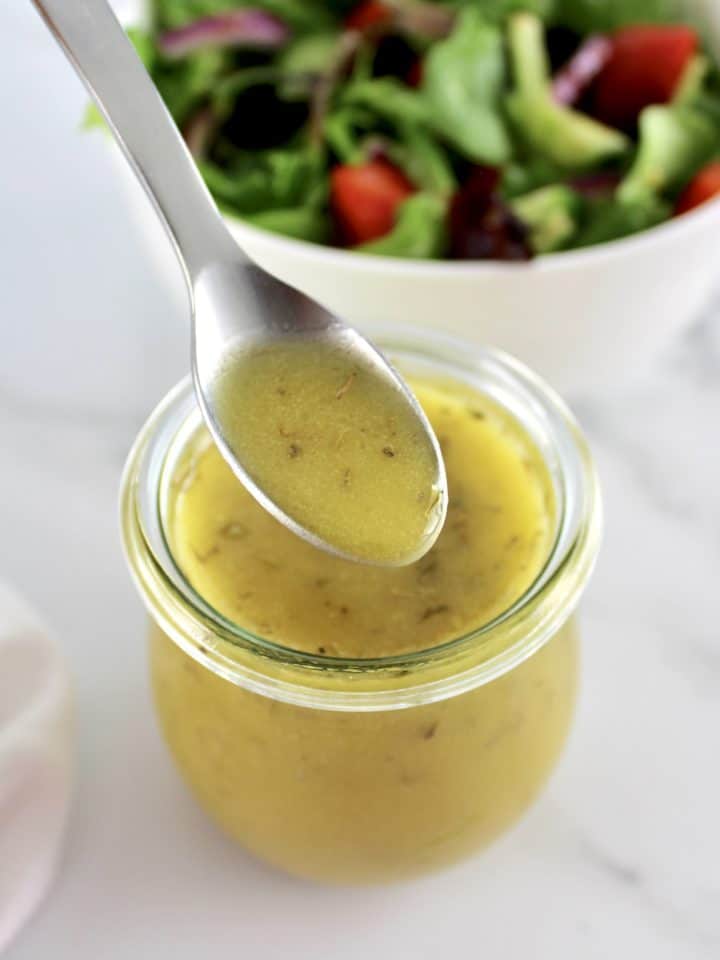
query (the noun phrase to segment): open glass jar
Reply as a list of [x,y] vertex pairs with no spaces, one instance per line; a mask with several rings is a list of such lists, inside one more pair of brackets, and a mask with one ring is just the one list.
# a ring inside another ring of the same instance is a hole
[[556,505],[551,549],[531,586],[506,610],[473,632],[420,652],[370,659],[348,659],[293,650],[278,638],[261,637],[222,616],[189,583],[174,556],[167,527],[173,477],[201,423],[190,385],[184,382],[167,397],[144,427],[129,457],[122,489],[123,534],[130,570],[151,616],[150,662],[157,712],[174,759],[204,808],[248,850],[287,871],[323,881],[364,882],[393,879],[451,862],[488,843],[516,820],[535,798],[558,758],[571,723],[576,688],[577,638],[572,616],[593,567],[599,543],[601,521],[597,481],[584,440],[564,403],[528,370],[506,356],[425,333],[383,333],[374,338],[404,374],[417,377],[445,377],[470,386],[510,413],[533,441],[548,471]]

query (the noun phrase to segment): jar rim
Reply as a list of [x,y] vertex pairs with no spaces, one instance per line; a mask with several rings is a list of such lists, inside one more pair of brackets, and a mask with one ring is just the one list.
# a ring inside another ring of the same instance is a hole
[[[557,531],[545,563],[529,588],[498,616],[477,628],[435,646],[411,653],[368,659],[343,658],[301,652],[264,638],[230,621],[204,601],[186,579],[173,559],[162,525],[161,490],[171,449],[182,451],[200,423],[189,377],[176,386],[161,402],[144,425],[127,459],[121,490],[122,535],[128,566],[151,616],[168,636],[201,664],[234,683],[286,702],[335,710],[385,710],[433,702],[481,685],[514,668],[543,646],[573,612],[595,564],[601,533],[601,507],[598,483],[589,450],[578,425],[564,401],[535,374],[518,361],[496,349],[471,345],[452,337],[408,328],[377,328],[369,333],[383,351],[405,363],[429,367],[477,386],[519,420],[537,446],[553,478],[558,505]],[[506,635],[499,651],[483,659],[482,650],[500,629]],[[373,675],[374,689],[357,689],[356,677]],[[230,643],[231,657],[221,642]]]

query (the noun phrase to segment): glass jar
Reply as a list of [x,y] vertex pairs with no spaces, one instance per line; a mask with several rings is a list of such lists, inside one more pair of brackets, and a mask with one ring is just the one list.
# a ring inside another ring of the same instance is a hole
[[597,481],[586,445],[566,405],[541,381],[510,357],[425,333],[380,332],[374,338],[405,375],[449,378],[469,384],[505,408],[522,424],[546,463],[557,503],[554,542],[545,565],[529,589],[504,613],[474,632],[422,652],[370,660],[349,660],[298,652],[251,633],[220,615],[193,590],[174,561],[165,532],[171,481],[201,421],[189,383],[183,383],[168,396],[145,425],[129,457],[122,488],[122,529],[130,570],[151,615],[150,666],[159,722],[177,765],[204,808],[250,852],[292,873],[331,882],[364,882],[393,879],[448,863],[484,846],[513,823],[534,800],[556,762],[572,721],[577,675],[577,633],[572,616],[590,574],[598,549],[601,521]]

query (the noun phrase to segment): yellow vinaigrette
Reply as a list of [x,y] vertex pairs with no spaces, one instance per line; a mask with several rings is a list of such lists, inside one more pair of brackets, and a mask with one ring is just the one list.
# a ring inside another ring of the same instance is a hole
[[[446,466],[450,499],[446,523],[431,551],[408,567],[382,568],[356,564],[318,550],[286,529],[260,506],[234,476],[203,429],[197,435],[177,473],[169,526],[172,552],[191,585],[220,613],[251,631],[292,649],[338,657],[363,658],[386,656],[429,648],[483,625],[508,608],[533,582],[549,553],[554,531],[554,505],[549,475],[536,449],[513,419],[481,395],[452,383],[415,381],[412,386],[440,441]],[[379,525],[379,514],[366,515],[379,474],[383,496],[393,497],[392,471],[403,458],[405,440],[397,435],[379,438],[374,433],[366,458],[378,454],[369,474],[360,461],[352,461],[353,482],[367,484],[368,497],[359,499],[344,518],[360,532]],[[305,427],[294,418],[290,399],[279,420],[287,437],[278,432],[275,468],[329,457],[321,444],[311,453],[314,438],[327,436],[328,425]],[[321,494],[312,481],[314,465],[299,468],[298,484],[308,483],[308,503]],[[341,465],[348,460],[329,458],[339,497],[343,496]],[[384,474],[387,458],[376,445],[393,442],[398,453]],[[362,384],[356,384],[342,397],[352,418],[354,387],[361,398]],[[391,501],[398,516],[406,502],[402,497]],[[295,443],[303,450],[294,461],[288,452]]]
[[[344,712],[283,702],[230,682],[196,661],[155,626],[151,636],[151,666],[156,703],[164,734],[178,764],[203,806],[249,851],[291,872],[324,881],[361,882],[396,878],[448,863],[490,842],[521,814],[537,794],[557,759],[570,723],[575,695],[576,635],[567,622],[541,650],[500,677],[461,694],[406,709]],[[262,509],[235,478],[202,428],[191,440],[176,467],[166,529],[172,555],[196,591],[227,618],[279,645],[328,657],[370,658],[425,650],[487,623],[519,599],[539,574],[553,545],[557,508],[548,471],[531,440],[515,420],[482,395],[454,382],[416,380],[412,385],[442,444],[448,476],[450,501],[447,521],[434,547],[419,561],[407,567],[380,568],[343,561],[304,543]],[[308,683],[307,670],[266,660],[262,670],[286,682]],[[359,665],[346,679],[347,689],[361,694],[381,681]],[[420,661],[397,674],[398,684],[434,680],[435,671]],[[498,654],[506,635],[500,627],[484,652],[481,638],[476,656]],[[218,639],[218,650],[234,658],[234,647]],[[251,665],[255,655],[237,650],[237,657]]]
[[[392,565],[407,563],[423,555],[434,540],[444,514],[446,492],[439,457],[410,403],[391,380],[380,377],[371,363],[336,346],[304,340],[256,347],[248,358],[229,362],[214,400],[217,419],[229,446],[254,482],[283,513],[343,555],[365,562]],[[223,472],[219,463],[207,473],[219,482],[215,475]],[[233,485],[228,471],[224,472],[227,487]],[[244,513],[249,507],[237,506]]]

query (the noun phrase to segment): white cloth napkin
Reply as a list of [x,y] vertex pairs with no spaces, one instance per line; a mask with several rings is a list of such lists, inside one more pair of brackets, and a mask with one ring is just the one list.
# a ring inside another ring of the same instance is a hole
[[70,802],[73,774],[73,726],[69,676],[57,645],[38,617],[16,593],[0,581],[0,954],[30,916],[47,890],[56,870]]

